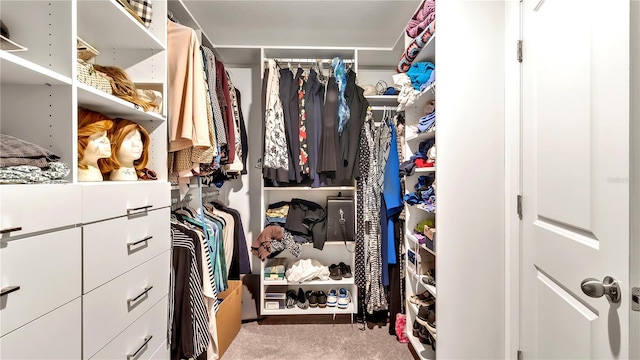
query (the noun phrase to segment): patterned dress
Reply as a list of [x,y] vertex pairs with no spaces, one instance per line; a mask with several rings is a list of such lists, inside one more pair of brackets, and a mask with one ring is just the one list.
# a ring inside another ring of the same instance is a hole
[[268,168],[289,170],[288,154],[283,111],[281,100],[279,94],[279,71],[277,71],[275,61],[269,59],[269,77],[267,87],[267,93],[265,117],[266,126],[265,141],[265,146],[263,166]]

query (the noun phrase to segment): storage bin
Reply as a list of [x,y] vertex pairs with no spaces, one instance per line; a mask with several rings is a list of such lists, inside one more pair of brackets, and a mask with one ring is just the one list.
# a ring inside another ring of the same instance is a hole
[[224,300],[220,303],[218,312],[216,314],[216,325],[218,336],[218,341],[219,357],[222,357],[224,353],[232,342],[240,330],[241,326],[242,281],[238,280],[228,280],[228,289],[218,294],[218,298]]

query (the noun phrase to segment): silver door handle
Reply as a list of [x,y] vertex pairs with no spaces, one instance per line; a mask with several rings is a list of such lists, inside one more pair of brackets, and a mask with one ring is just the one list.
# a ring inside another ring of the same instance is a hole
[[154,205],[148,205],[144,206],[135,208],[131,208],[127,209],[127,216],[138,215],[143,215],[141,214],[147,215],[149,211],[153,206]]
[[592,278],[588,278],[582,281],[581,286],[582,290],[586,295],[594,298],[598,298],[606,295],[609,300],[613,303],[619,303],[621,299],[621,293],[618,281],[612,277],[606,276],[602,282],[596,279]]
[[128,303],[135,302],[149,292],[153,287],[154,286],[147,286],[143,291],[133,298],[127,300]]
[[3,296],[5,296],[13,292],[20,290],[20,286],[11,286],[4,288],[0,289],[0,297]]
[[127,242],[127,247],[135,246],[141,243],[146,242],[149,240],[150,240],[154,237],[152,236],[148,236],[140,240],[134,242],[128,243]]
[[143,344],[136,350],[134,354],[127,355],[127,360],[137,357],[137,356],[142,350],[149,342],[152,338],[154,336],[150,335],[146,337],[145,337],[143,341]]

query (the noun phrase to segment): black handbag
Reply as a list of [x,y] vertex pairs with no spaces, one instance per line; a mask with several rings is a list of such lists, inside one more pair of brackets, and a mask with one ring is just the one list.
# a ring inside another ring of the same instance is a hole
[[353,197],[343,196],[327,196],[327,241],[355,241],[355,207]]

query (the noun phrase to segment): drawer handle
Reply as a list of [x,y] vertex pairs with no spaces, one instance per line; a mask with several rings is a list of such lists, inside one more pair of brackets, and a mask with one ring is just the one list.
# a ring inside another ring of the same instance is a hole
[[140,240],[134,242],[128,243],[127,244],[128,247],[135,246],[139,244],[147,241],[153,238],[153,236],[148,236]]
[[129,303],[137,301],[139,299],[150,291],[153,287],[154,286],[147,286],[142,292],[132,299],[128,299],[127,302]]
[[153,337],[154,336],[150,335],[146,337],[145,336],[143,344],[136,350],[134,354],[128,355],[127,356],[127,360],[137,357],[137,356],[142,350],[149,342]]
[[22,231],[22,227],[15,227],[13,228],[9,228],[0,230],[0,234],[8,234],[12,232]]
[[13,292],[20,290],[20,286],[10,286],[8,287],[7,287],[0,289],[0,297],[3,296],[5,296]]
[[127,209],[127,215],[130,216],[130,215],[147,214],[149,210],[149,209],[153,207],[153,205],[148,205],[146,206],[140,207]]

